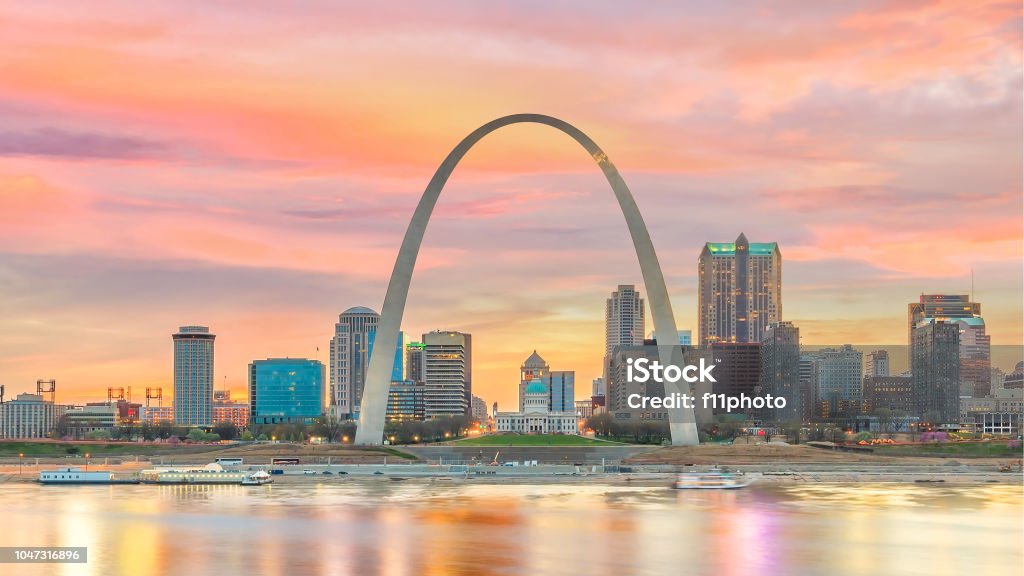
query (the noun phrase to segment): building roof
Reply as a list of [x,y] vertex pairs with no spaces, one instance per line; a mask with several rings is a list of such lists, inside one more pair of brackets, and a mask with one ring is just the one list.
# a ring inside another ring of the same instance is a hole
[[546,368],[548,365],[544,359],[540,356],[535,349],[532,354],[527,358],[523,365],[524,368]]
[[360,306],[355,306],[357,307],[352,307],[344,311],[341,315],[368,314],[372,314],[376,316],[377,312],[369,308]]
[[[736,243],[719,243],[707,242],[705,247],[712,255],[719,256],[725,256],[734,255],[736,251]],[[767,256],[771,255],[778,250],[778,246],[776,242],[768,243],[749,243],[749,247],[748,254],[757,256]]]
[[547,395],[548,389],[546,385],[540,380],[534,379],[528,385],[525,390],[525,394],[540,394]]

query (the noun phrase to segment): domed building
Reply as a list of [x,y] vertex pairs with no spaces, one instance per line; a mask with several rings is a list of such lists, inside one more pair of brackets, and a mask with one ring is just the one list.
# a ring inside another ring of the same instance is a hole
[[572,412],[550,411],[549,406],[549,389],[540,378],[532,378],[523,389],[523,411],[512,413],[496,412],[494,416],[497,431],[502,432],[546,434],[578,434],[577,421],[577,415]]

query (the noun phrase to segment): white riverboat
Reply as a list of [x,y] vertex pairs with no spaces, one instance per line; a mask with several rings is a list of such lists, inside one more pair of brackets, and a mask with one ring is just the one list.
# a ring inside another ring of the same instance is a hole
[[163,484],[241,484],[248,472],[237,470],[225,470],[220,464],[213,463],[197,468],[162,468],[148,469],[141,472],[141,479],[143,483]]
[[753,483],[753,479],[743,474],[719,470],[714,470],[707,472],[689,472],[679,474],[672,487],[676,489],[736,489],[746,487]]
[[67,467],[54,470],[39,471],[38,482],[42,484],[138,484],[140,479],[134,475],[126,476],[119,476],[110,471],[84,471],[80,468],[74,467]]
[[261,485],[273,483],[273,479],[269,473],[264,470],[259,470],[247,475],[241,482],[242,485],[250,486],[253,485]]

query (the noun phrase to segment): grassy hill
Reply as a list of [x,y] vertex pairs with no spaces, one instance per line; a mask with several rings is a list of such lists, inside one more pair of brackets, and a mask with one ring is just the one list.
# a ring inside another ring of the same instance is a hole
[[556,435],[534,434],[529,435],[519,434],[490,434],[452,442],[451,445],[466,446],[582,446],[593,445],[597,446],[622,445],[621,443],[598,440],[576,435]]

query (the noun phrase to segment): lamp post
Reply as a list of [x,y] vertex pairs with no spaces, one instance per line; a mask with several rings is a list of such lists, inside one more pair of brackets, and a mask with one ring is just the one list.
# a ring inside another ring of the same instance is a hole
[[23,472],[23,465],[24,453],[19,453],[19,476],[21,476]]
[[89,453],[86,453],[85,457],[86,459],[86,472],[88,472],[89,463],[90,455]]

